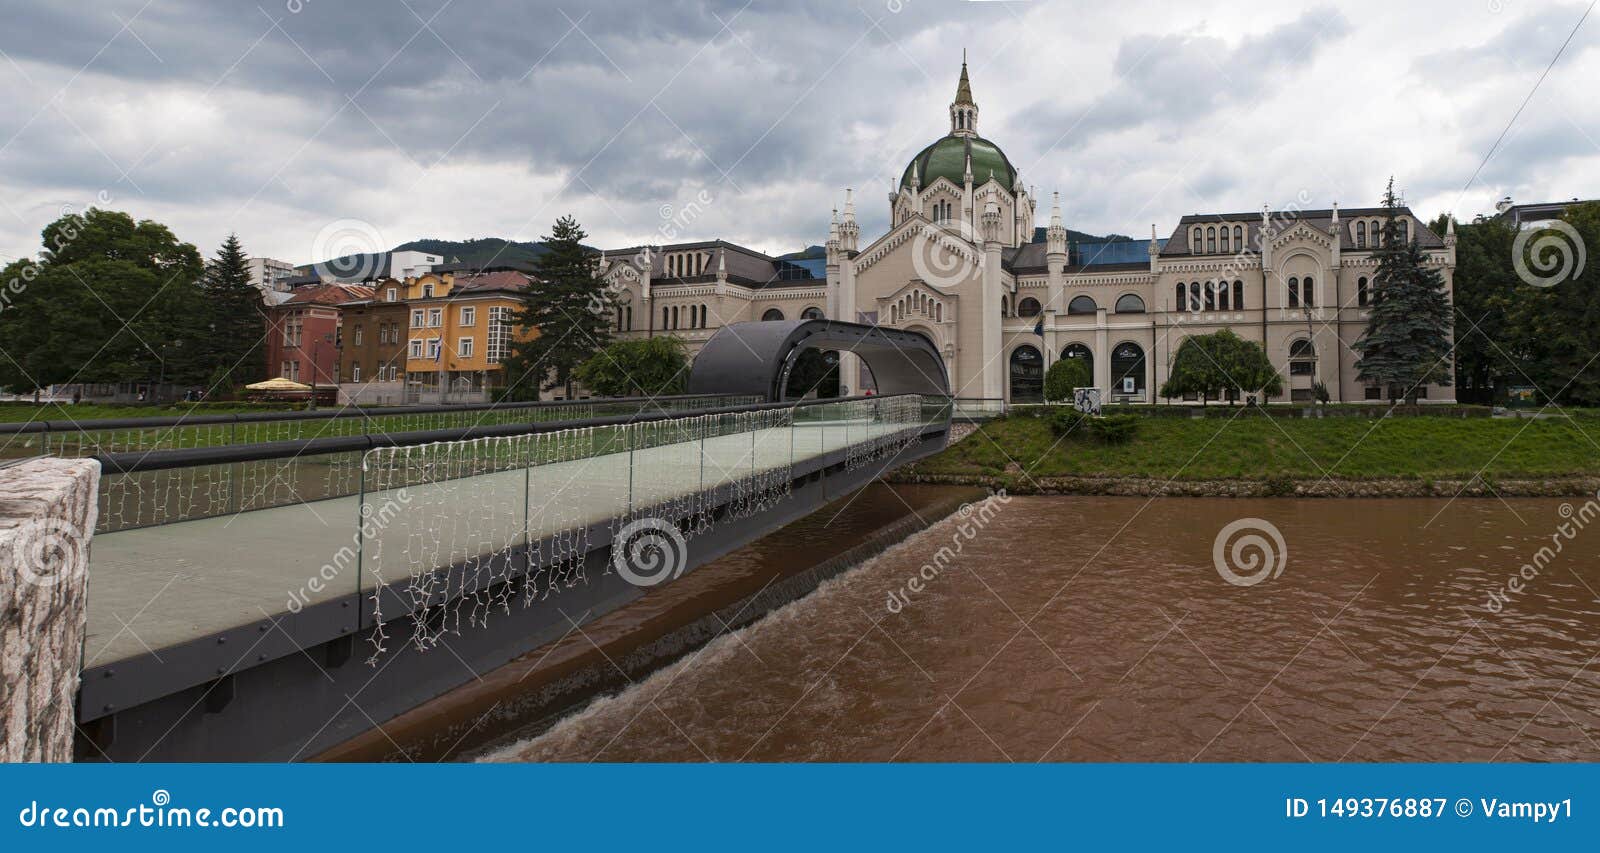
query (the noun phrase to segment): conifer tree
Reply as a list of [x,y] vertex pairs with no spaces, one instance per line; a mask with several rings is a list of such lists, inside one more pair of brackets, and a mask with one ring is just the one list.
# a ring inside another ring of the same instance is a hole
[[1414,403],[1424,383],[1450,385],[1452,381],[1451,348],[1453,312],[1440,271],[1429,266],[1412,227],[1403,228],[1391,177],[1383,202],[1385,213],[1381,245],[1376,252],[1380,261],[1373,282],[1372,306],[1367,327],[1352,347],[1359,355],[1356,367],[1360,379],[1376,382],[1390,389],[1391,398],[1402,393],[1408,402]]
[[239,386],[261,380],[265,371],[265,320],[262,294],[250,281],[247,256],[236,234],[230,234],[221,246],[202,279],[202,289],[206,299],[209,326],[205,339],[205,357],[211,366],[210,393],[225,393]]
[[537,279],[523,296],[517,323],[525,331],[538,331],[513,343],[506,362],[507,396],[538,399],[539,392],[565,387],[569,392],[578,367],[610,342],[611,299],[597,273],[598,257],[581,243],[587,235],[572,216],[563,216],[555,222],[551,235],[544,242],[549,251],[538,259]]

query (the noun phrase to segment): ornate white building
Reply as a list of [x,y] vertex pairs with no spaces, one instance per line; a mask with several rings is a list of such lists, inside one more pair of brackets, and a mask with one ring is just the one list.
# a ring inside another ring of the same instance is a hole
[[[848,191],[842,217],[836,212],[827,243],[827,315],[923,332],[941,349],[959,398],[1039,400],[1044,369],[1058,358],[1086,358],[1109,401],[1152,402],[1184,337],[1227,329],[1261,344],[1287,378],[1284,400],[1311,399],[1314,382],[1322,381],[1335,402],[1383,399],[1382,390],[1358,381],[1351,347],[1365,327],[1383,209],[1292,209],[1184,216],[1164,241],[1154,227],[1142,257],[1127,257],[1141,244],[1115,243],[1070,246],[1058,198],[1053,200],[1043,241],[1035,242],[1036,200],[1000,147],[978,135],[979,112],[963,62],[956,98],[949,106],[949,133],[920,151],[906,167],[896,190],[889,195],[892,228],[863,248]],[[1455,263],[1454,224],[1442,239],[1405,207],[1400,209],[1404,232],[1418,241],[1449,286]],[[1453,400],[1450,387],[1428,386],[1423,396],[1430,401]],[[860,369],[846,358],[846,379]]]

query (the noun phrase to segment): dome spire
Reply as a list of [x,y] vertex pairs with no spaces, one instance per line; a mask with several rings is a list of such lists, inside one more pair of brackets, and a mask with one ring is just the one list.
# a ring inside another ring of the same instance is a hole
[[966,58],[966,52],[963,48],[962,65],[955,100],[950,104],[951,135],[968,136],[976,136],[976,127],[978,108],[972,96]]
[[967,65],[966,50],[963,49],[962,63],[955,103],[961,105],[975,105],[971,90]]

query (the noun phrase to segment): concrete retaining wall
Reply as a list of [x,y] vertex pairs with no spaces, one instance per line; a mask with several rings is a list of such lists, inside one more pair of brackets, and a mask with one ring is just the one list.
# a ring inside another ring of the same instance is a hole
[[0,469],[0,762],[71,761],[73,748],[74,710],[87,618],[87,569],[89,545],[97,515],[98,462],[86,459],[38,458]]

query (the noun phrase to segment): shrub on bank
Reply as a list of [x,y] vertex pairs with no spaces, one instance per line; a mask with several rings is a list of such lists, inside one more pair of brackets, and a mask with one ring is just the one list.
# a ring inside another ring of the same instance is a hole
[[1131,414],[1114,414],[1086,419],[1089,433],[1103,444],[1116,445],[1128,443],[1136,436],[1140,425],[1141,417]]

